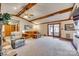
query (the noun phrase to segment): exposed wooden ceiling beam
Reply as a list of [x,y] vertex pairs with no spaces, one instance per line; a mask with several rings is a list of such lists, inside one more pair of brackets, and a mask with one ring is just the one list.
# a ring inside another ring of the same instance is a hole
[[65,19],[63,20],[53,21],[41,23],[39,24],[45,24],[52,23],[59,22],[71,20],[72,19]]
[[40,18],[40,20],[48,17],[52,16],[63,13],[67,12],[72,11],[73,7],[74,6],[70,7],[66,9],[61,10],[50,14],[40,17],[37,18],[30,21],[32,21],[39,20]]
[[33,7],[36,3],[31,3],[27,4],[18,14],[15,15],[19,16],[29,9]]
[[[41,23],[39,24],[46,24],[50,23],[59,22],[65,21],[72,20],[71,17],[72,11],[70,15],[69,18],[70,19],[66,19],[57,21],[53,21]],[[73,5],[73,9],[72,10],[74,9],[75,3]]]

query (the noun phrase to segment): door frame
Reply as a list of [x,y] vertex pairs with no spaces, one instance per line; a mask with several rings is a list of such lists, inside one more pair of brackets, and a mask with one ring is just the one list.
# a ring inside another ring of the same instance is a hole
[[[51,23],[53,24],[48,24],[47,27],[47,34],[48,36],[52,36],[52,35],[49,35],[49,25],[52,25],[59,24],[59,36],[54,36],[54,31],[53,29],[53,37],[61,37],[61,23]],[[54,26],[52,27],[54,28]]]

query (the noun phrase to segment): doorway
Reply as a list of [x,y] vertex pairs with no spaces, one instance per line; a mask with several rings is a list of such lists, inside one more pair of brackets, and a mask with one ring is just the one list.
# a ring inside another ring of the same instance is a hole
[[56,23],[58,24],[48,24],[48,35],[51,36],[56,37],[60,37],[61,36],[60,33],[61,35],[60,28],[60,23]]

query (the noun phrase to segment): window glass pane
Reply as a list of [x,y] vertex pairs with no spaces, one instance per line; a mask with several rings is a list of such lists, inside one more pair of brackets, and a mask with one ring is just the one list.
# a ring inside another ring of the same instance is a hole
[[59,36],[59,24],[55,24],[54,27],[54,36]]
[[49,25],[49,35],[53,35],[53,25]]

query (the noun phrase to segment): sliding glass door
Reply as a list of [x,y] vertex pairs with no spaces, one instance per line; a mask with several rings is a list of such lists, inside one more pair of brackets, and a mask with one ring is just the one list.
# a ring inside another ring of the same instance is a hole
[[53,25],[54,27],[54,36],[59,36],[60,32],[60,30],[59,26],[60,28],[59,24],[55,24]]
[[60,35],[60,24],[49,24],[48,27],[48,35],[51,36],[59,37]]
[[53,25],[49,25],[48,28],[49,28],[48,31],[49,29],[49,34],[47,35],[53,36]]

